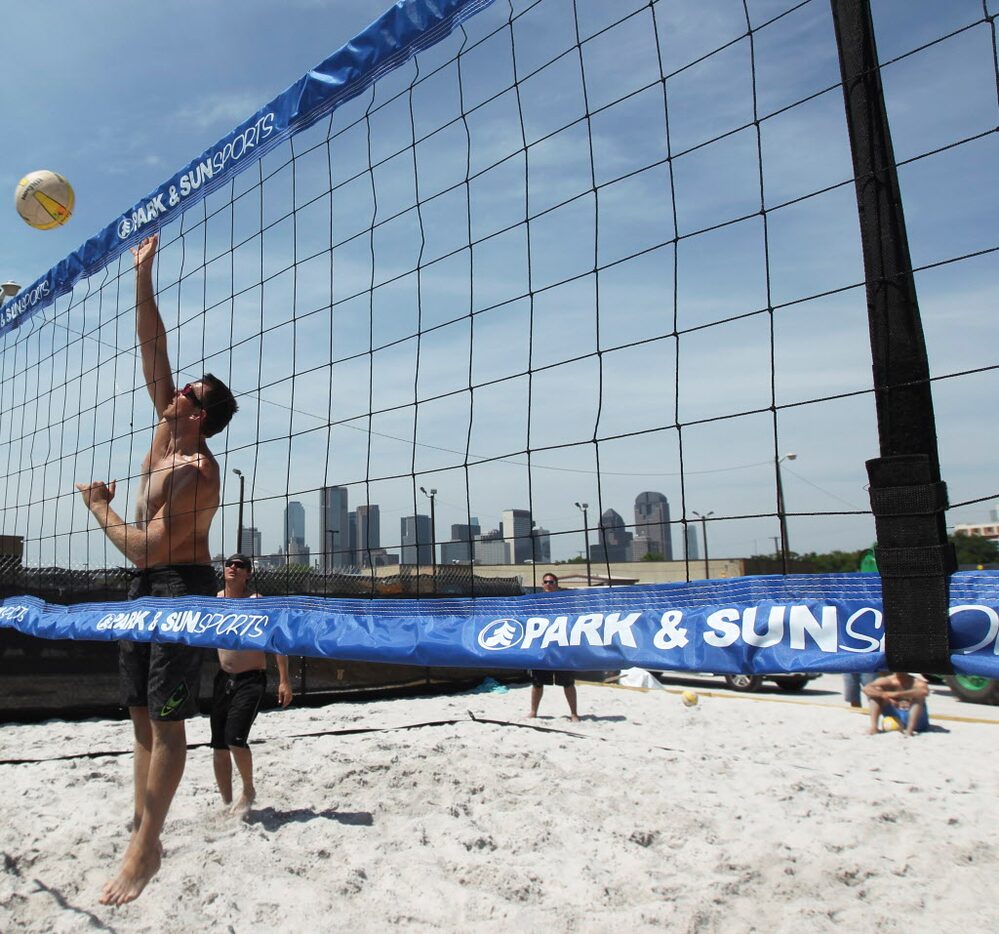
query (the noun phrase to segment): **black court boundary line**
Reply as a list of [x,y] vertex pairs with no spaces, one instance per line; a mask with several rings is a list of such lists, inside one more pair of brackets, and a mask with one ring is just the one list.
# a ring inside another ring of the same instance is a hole
[[[375,685],[347,688],[322,687],[295,696],[295,709],[331,707],[338,704],[425,697],[456,696],[471,691],[481,683],[481,678],[456,679],[420,679],[397,684]],[[116,722],[129,721],[128,711],[121,704],[104,702],[72,706],[7,708],[0,706],[0,725],[26,725],[58,720],[69,723],[98,719]],[[210,697],[199,698],[199,714],[209,716],[211,707]],[[271,694],[260,709],[267,712],[281,709]],[[506,685],[525,685],[529,683],[526,676],[506,678],[502,683]]]
[[[462,718],[419,722],[390,727],[364,727],[324,730],[301,733],[288,734],[280,739],[288,739],[398,732],[415,729],[474,723],[529,729],[539,732],[565,735],[575,738],[610,742],[608,738],[552,727],[478,717],[471,710],[466,718]],[[20,765],[126,756],[133,752],[132,748],[124,750],[91,751],[39,758],[0,758],[0,765]],[[188,750],[211,747],[208,741],[186,745]],[[683,752],[677,748],[661,746],[650,746],[649,748],[670,752]],[[257,740],[253,745],[264,745],[278,740],[273,738]]]

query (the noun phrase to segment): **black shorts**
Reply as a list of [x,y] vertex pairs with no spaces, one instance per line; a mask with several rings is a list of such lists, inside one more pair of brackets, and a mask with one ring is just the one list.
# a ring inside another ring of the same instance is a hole
[[[119,666],[121,701],[127,707],[148,707],[151,719],[166,721],[185,720],[197,714],[201,666],[207,650],[182,644],[137,642],[122,640],[119,644]],[[174,597],[189,595],[215,596],[219,587],[213,567],[206,565],[153,566],[136,572],[128,593],[129,600],[145,596]]]
[[566,687],[573,686],[575,682],[574,673],[570,671],[548,670],[530,670],[529,674],[531,678],[531,682],[534,687],[539,687],[556,685]]
[[259,669],[233,674],[220,670],[215,677],[211,718],[211,748],[216,749],[226,749],[232,747],[247,747],[249,730],[256,716],[266,688],[266,671]]

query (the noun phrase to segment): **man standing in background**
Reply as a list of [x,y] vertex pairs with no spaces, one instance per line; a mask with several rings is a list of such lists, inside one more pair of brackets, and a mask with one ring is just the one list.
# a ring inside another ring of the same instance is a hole
[[[220,668],[214,683],[211,719],[211,744],[216,782],[224,804],[234,816],[246,816],[255,798],[252,755],[248,743],[248,735],[266,690],[266,653],[259,650],[231,650],[218,648]],[[216,596],[232,599],[257,598],[260,594],[250,591],[249,581],[252,571],[252,561],[247,555],[235,554],[225,561],[224,588]],[[281,707],[288,707],[293,697],[289,676],[288,662],[286,656],[276,655],[279,678],[277,697]],[[234,761],[241,779],[242,790],[239,800],[233,806],[232,765]]]
[[[562,685],[570,712],[570,720],[575,723],[580,721],[577,710],[577,693],[573,673],[569,671],[541,670],[530,670],[529,674],[532,682],[531,699],[531,706],[528,718],[534,718],[538,717],[538,708],[543,694],[544,686]],[[544,573],[542,584],[544,593],[554,593],[559,591],[558,578],[554,573]]]

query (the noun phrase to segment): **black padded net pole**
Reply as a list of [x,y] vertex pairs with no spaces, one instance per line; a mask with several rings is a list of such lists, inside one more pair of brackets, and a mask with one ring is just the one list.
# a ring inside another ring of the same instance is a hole
[[881,457],[868,461],[871,501],[878,537],[876,556],[883,583],[887,662],[893,670],[951,672],[948,630],[948,575],[957,569],[953,548],[947,541],[944,513],[947,506],[946,486],[941,482],[928,360],[920,316],[869,2],[865,0],[832,0],[860,216]]

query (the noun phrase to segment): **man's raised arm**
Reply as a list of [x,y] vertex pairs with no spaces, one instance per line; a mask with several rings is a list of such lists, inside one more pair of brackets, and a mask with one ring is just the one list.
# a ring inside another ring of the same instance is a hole
[[167,351],[167,337],[154,295],[152,279],[152,269],[159,236],[155,234],[144,239],[137,248],[132,249],[136,274],[136,334],[140,349],[146,385],[158,415],[162,414],[175,395],[175,386]]
[[[116,486],[114,481],[108,484],[97,482],[76,485],[89,509],[112,543],[125,557],[141,568],[156,564],[173,564],[171,546],[179,544],[171,541],[171,527],[176,519],[197,516],[199,485],[204,479],[198,465],[184,464],[173,470],[169,481],[170,489],[167,499],[157,512],[142,525],[127,523],[111,506]],[[193,528],[195,520],[191,518],[187,520]]]

